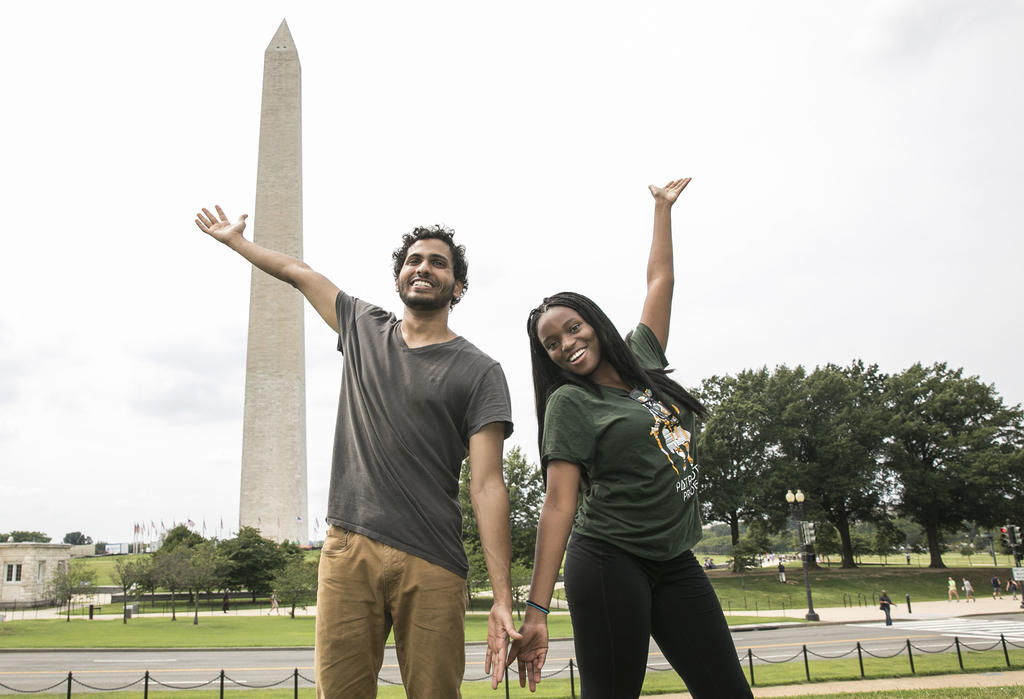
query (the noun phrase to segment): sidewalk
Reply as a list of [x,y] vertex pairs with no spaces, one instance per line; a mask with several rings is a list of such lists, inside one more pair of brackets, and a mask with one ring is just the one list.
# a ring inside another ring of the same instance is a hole
[[[905,602],[894,605],[892,611],[893,625],[897,625],[902,621],[915,621],[955,617],[994,614],[1007,614],[1024,613],[1024,609],[1020,609],[1020,598],[1013,600],[1008,596],[998,599],[993,599],[989,596],[972,601],[935,601],[911,602],[912,613],[908,613]],[[844,623],[884,622],[884,613],[875,605],[871,606],[816,608],[821,623],[837,624]],[[759,614],[768,617],[785,616],[794,619],[793,623],[801,623],[807,609],[787,609],[784,614],[777,610],[763,611]],[[762,624],[754,623],[740,626],[733,626],[732,629],[757,628]],[[732,616],[750,616],[750,611],[734,611]],[[766,622],[766,626],[790,622]]]

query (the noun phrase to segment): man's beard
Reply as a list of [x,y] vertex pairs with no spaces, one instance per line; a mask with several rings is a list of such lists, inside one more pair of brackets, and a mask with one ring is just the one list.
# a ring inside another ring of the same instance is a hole
[[399,291],[400,298],[404,305],[412,310],[429,312],[436,311],[449,306],[454,294],[454,289],[445,290],[444,288],[439,289],[437,294],[433,296],[423,296],[409,293],[408,287],[402,287]]

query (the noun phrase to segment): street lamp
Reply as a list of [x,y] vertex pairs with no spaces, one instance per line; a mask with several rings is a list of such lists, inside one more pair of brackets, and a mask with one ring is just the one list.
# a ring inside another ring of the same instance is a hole
[[804,580],[808,609],[805,619],[809,621],[820,621],[819,615],[814,611],[808,573],[809,561],[812,541],[808,535],[808,523],[803,518],[803,505],[805,497],[801,490],[797,490],[795,495],[792,490],[788,490],[785,497],[790,507],[791,516],[798,521],[799,526]]

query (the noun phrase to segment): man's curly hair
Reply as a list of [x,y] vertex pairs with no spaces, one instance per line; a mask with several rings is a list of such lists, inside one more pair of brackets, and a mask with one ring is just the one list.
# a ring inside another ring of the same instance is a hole
[[[455,281],[462,283],[463,295],[468,288],[468,263],[466,259],[464,245],[456,245],[453,240],[454,231],[441,225],[436,225],[428,227],[417,227],[411,232],[403,235],[401,246],[393,251],[392,257],[394,278],[397,281],[408,254],[408,250],[415,242],[426,239],[436,239],[445,242],[449,247],[451,254]],[[449,306],[453,307],[459,302],[460,297],[453,295]]]

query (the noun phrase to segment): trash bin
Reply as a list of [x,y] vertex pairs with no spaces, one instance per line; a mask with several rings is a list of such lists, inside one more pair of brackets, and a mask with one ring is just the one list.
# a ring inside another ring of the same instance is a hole
[[125,605],[124,610],[124,618],[127,619],[131,619],[132,617],[132,606],[130,605]]

